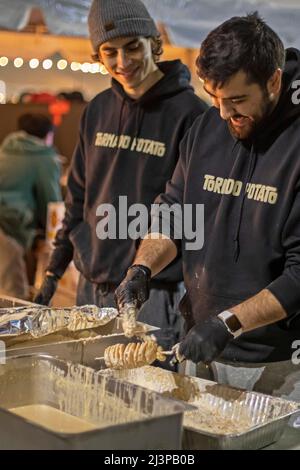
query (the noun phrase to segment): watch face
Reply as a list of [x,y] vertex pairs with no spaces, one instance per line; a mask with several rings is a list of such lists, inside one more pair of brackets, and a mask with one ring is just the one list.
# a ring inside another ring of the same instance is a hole
[[225,321],[230,331],[235,332],[241,329],[242,327],[241,323],[240,322],[237,317],[233,314],[232,316],[227,318]]

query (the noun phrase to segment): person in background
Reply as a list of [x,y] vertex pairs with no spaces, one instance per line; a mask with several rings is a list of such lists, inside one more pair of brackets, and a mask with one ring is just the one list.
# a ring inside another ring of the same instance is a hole
[[33,113],[27,113],[20,116],[18,120],[18,131],[10,134],[5,138],[0,148],[0,294],[26,299],[29,295],[29,287],[24,256],[32,247],[36,237],[44,237],[47,217],[47,206],[49,202],[61,201],[60,180],[60,165],[58,155],[53,145],[53,126],[49,118],[43,114]]
[[[111,88],[99,94],[89,103],[82,118],[78,145],[75,151],[69,177],[66,204],[66,214],[62,229],[57,234],[54,251],[47,271],[47,275],[35,302],[48,305],[56,288],[57,281],[73,258],[81,274],[77,295],[77,305],[91,303],[100,306],[115,306],[114,291],[135,257],[138,241],[125,237],[100,239],[96,232],[97,224],[101,219],[96,210],[103,204],[111,203],[118,213],[120,196],[127,197],[127,207],[140,202],[149,209],[155,197],[163,190],[175,167],[178,159],[180,141],[195,119],[207,109],[207,105],[196,96],[190,84],[190,71],[179,60],[159,62],[159,58],[162,53],[162,45],[159,33],[153,20],[141,0],[94,0],[89,13],[89,30],[95,58],[104,65],[112,78]],[[183,290],[181,264],[179,256],[172,264],[151,282],[149,300],[140,315],[140,320],[161,328],[160,341],[167,349],[178,340],[180,328],[180,316],[178,310],[178,301]]]
[[119,307],[128,302],[134,302],[140,307],[143,299],[147,298],[147,287],[151,278],[167,266],[176,256],[181,247],[185,282],[187,293],[181,304],[181,310],[186,322],[186,335],[180,345],[179,352],[198,366],[194,371],[198,376],[208,378],[206,364],[211,364],[211,379],[233,386],[287,397],[300,401],[300,366],[299,362],[300,314],[300,112],[297,87],[300,77],[300,51],[293,48],[285,50],[280,37],[255,13],[244,17],[233,17],[212,31],[202,43],[197,61],[197,72],[212,100],[213,107],[195,122],[182,142],[179,162],[165,192],[157,200],[158,204],[165,203],[161,218],[165,219],[174,202],[182,206],[204,204],[204,245],[194,251],[187,237],[179,239],[175,229],[171,237],[164,233],[164,238],[143,240],[134,263],[140,266],[133,277],[130,271],[116,292]]

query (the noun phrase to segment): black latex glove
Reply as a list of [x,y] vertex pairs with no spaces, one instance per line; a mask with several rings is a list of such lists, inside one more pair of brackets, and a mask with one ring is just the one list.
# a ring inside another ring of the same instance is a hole
[[197,363],[199,362],[210,363],[220,355],[225,348],[228,342],[233,339],[233,335],[228,331],[222,320],[217,317],[210,317],[204,321],[193,326],[181,343],[179,349],[179,353],[185,356],[185,358]]
[[33,300],[33,302],[38,304],[45,305],[49,305],[50,302],[55,292],[57,287],[57,283],[59,278],[55,275],[51,275],[49,274],[45,276],[45,277],[39,291]]
[[115,292],[115,298],[119,311],[127,304],[130,304],[134,306],[138,309],[140,309],[144,302],[148,299],[149,295],[150,285],[151,273],[150,269],[142,265],[134,265],[128,268],[126,276],[118,287]]

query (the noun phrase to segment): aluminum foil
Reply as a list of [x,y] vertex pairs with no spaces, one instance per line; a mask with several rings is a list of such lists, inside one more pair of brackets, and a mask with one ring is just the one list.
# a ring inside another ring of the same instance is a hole
[[118,310],[114,308],[100,308],[94,305],[87,305],[83,306],[75,306],[71,308],[55,308],[38,306],[34,307],[20,307],[0,308],[0,336],[18,336],[24,334],[29,334],[34,337],[41,337],[60,330],[67,329],[71,331],[75,331],[97,327],[106,324],[115,318],[118,314]]

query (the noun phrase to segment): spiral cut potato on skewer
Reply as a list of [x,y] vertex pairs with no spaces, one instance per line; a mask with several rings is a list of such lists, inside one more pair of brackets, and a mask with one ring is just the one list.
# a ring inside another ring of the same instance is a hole
[[117,369],[128,369],[140,367],[151,364],[157,359],[161,361],[165,361],[166,357],[161,346],[159,346],[153,339],[147,339],[146,341],[139,343],[117,344],[107,347],[104,352],[104,359],[107,367]]

